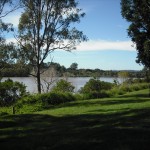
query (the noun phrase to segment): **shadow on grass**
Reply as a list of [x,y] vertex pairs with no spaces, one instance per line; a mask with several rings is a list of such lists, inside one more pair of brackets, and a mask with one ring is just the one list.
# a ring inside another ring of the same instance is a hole
[[97,99],[91,100],[93,99],[89,100],[77,101],[75,102],[67,103],[57,106],[56,106],[52,109],[58,108],[63,106],[64,107],[73,107],[78,105],[81,106],[88,106],[86,107],[93,105],[101,104],[102,105],[108,105],[123,104],[141,103],[145,102],[150,101],[150,98],[148,93],[143,93],[137,92],[139,93],[132,93],[131,91],[131,93],[123,95],[118,96],[113,98],[107,98],[103,99],[105,98],[100,99],[100,98],[96,100]]
[[84,100],[81,102],[82,101],[77,102],[79,101],[75,102],[67,103],[57,106],[56,106],[51,109],[55,109],[63,107],[63,108],[68,107],[72,107],[76,106],[75,107],[79,105],[80,106],[91,107],[91,105],[112,105],[127,104],[133,104],[142,103],[150,101],[150,98],[145,98],[129,97],[120,97],[122,98],[116,97],[118,98],[114,98],[100,99],[88,100]]
[[[150,98],[150,96],[149,96],[149,91],[147,91],[147,93],[139,93],[139,92],[138,93],[132,93],[132,92],[128,94],[122,95],[118,97],[124,97],[125,98],[125,97],[136,97],[136,98]],[[132,93],[132,94],[131,93]]]
[[59,149],[70,150],[123,150],[149,150],[150,144],[150,109],[142,109],[140,110],[130,110],[122,112],[111,114],[99,114],[101,115],[92,114],[78,115],[70,116],[56,117],[48,115],[38,115],[34,114],[26,115],[2,116],[0,122],[0,146],[2,150],[10,149],[17,150],[55,150]]
[[130,97],[126,99],[120,99],[120,100],[117,98],[114,100],[102,101],[101,104],[103,105],[107,105],[120,104],[133,104],[131,103],[135,104],[134,103],[138,104],[136,103],[141,103],[145,102],[150,101],[150,99],[147,99],[133,98]]

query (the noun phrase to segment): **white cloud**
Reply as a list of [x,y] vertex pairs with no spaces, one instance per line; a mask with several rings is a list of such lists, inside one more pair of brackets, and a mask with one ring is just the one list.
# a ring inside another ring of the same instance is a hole
[[91,51],[95,50],[99,51],[110,50],[116,50],[131,51],[135,51],[135,45],[130,41],[114,41],[98,40],[90,40],[86,42],[82,42],[80,45],[77,46],[77,50],[82,51]]
[[[136,51],[135,46],[136,45],[132,43],[134,42],[128,41],[114,41],[98,40],[88,40],[90,41],[80,43],[80,45],[78,45],[76,50],[79,51],[102,51],[111,50],[126,51]],[[14,38],[7,38],[7,42],[9,43],[10,42],[17,43],[16,39]]]
[[7,38],[6,41],[7,43],[14,42],[12,43],[17,43],[17,40],[14,38]]

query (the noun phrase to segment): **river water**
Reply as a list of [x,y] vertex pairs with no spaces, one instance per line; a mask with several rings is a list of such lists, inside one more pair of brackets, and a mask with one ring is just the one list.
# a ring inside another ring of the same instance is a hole
[[[33,93],[37,93],[37,86],[36,81],[34,77],[11,77],[10,79],[14,80],[12,81],[17,81],[22,83],[26,85],[28,87],[26,88],[28,92]],[[87,83],[85,82],[88,82],[91,77],[69,77],[66,79],[69,83],[70,81],[75,88],[75,90],[73,91],[77,92],[82,87]],[[109,77],[100,77],[99,79],[102,81],[113,83],[114,79],[115,79],[117,78]],[[46,91],[46,87],[44,82],[42,79],[43,90]],[[1,80],[4,81],[7,79],[9,78],[7,78],[6,77]],[[51,79],[46,78],[47,81],[50,81]],[[61,78],[56,78],[58,79],[54,79],[57,81]],[[55,85],[56,82],[55,82],[51,87]],[[118,81],[120,80],[119,78]]]

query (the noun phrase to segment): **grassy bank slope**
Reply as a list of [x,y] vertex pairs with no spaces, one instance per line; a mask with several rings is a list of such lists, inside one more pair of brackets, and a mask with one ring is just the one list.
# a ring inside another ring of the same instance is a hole
[[0,116],[0,148],[4,150],[6,149],[25,150],[54,150],[58,149],[73,150],[93,150],[97,149],[108,150],[149,150],[150,144],[150,99],[148,96],[148,90],[142,90],[144,91],[133,92],[129,94],[124,95],[120,97],[112,98],[91,100],[79,101],[73,102],[58,106],[52,109],[39,112],[33,114],[13,115],[6,115]]

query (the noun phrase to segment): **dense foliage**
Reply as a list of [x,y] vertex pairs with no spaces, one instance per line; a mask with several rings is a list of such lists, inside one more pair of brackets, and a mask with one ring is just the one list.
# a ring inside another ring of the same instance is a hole
[[69,82],[65,80],[61,79],[62,80],[59,80],[53,88],[52,91],[57,92],[73,92],[75,87]]
[[138,63],[142,63],[145,66],[149,68],[150,66],[150,0],[122,0],[121,3],[122,11],[122,15],[125,19],[131,23],[128,29],[128,34],[131,38],[134,43],[136,44],[136,48],[138,53],[137,60]]
[[73,94],[65,92],[66,93],[60,92],[51,92],[47,93],[31,95],[24,97],[18,101],[15,105],[16,114],[17,113],[21,113],[25,110],[29,112],[33,112],[41,110],[50,108],[56,105],[62,104],[68,102],[74,101],[75,100],[75,96]]
[[28,66],[30,65],[24,65],[20,63],[15,63],[9,64],[11,63],[4,63],[4,61],[1,67],[0,65],[0,76],[3,77],[28,77],[31,71],[30,67]]
[[80,93],[82,93],[88,95],[87,99],[88,98],[94,98],[107,97],[108,95],[103,91],[110,90],[114,85],[111,83],[110,83],[102,81],[95,79],[90,79],[85,85],[82,89],[81,87]]
[[[15,48],[14,44],[12,43],[7,43],[9,42],[5,40],[5,34],[9,32],[14,31],[13,26],[12,24],[7,22],[7,23],[3,21],[3,18],[18,8],[18,4],[17,6],[18,1],[16,2],[12,0],[0,0],[0,77],[4,75],[1,75],[6,71],[4,71],[5,67],[5,64],[9,63],[10,65],[13,62],[16,57]],[[5,73],[4,77],[6,75]],[[2,72],[3,70],[3,73]]]
[[0,106],[6,106],[11,105],[17,101],[15,100],[17,100],[26,95],[26,86],[21,83],[17,82],[14,82],[10,79],[7,80],[3,82],[0,82]]
[[102,90],[108,90],[112,88],[113,84],[111,83],[106,82],[94,79],[90,79],[81,90],[82,93],[86,93],[91,92],[98,91],[98,92]]

